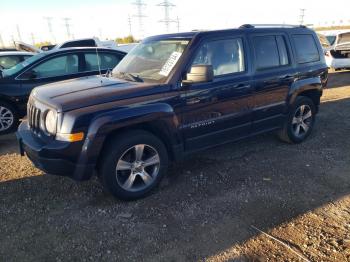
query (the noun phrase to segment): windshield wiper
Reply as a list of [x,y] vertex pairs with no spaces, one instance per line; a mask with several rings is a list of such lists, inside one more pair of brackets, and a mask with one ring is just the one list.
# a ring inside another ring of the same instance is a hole
[[131,73],[125,72],[118,72],[117,75],[119,75],[123,78],[125,79],[125,77],[132,81],[137,82],[144,82],[143,79],[138,76]]

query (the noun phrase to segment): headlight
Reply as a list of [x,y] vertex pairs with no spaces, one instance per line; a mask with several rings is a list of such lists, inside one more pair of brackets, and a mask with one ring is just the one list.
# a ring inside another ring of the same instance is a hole
[[49,110],[46,115],[45,120],[45,128],[47,132],[53,135],[57,134],[56,133],[57,123],[57,113],[55,111]]

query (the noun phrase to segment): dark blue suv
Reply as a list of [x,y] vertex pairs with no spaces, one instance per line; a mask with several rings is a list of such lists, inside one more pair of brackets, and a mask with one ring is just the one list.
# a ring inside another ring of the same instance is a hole
[[313,128],[323,89],[327,82],[327,70],[321,46],[315,32],[302,26],[263,26],[245,25],[237,29],[182,33],[156,36],[145,39],[126,56],[108,77],[93,76],[34,88],[28,103],[28,121],[21,123],[17,134],[22,154],[26,153],[36,166],[47,173],[66,176],[79,180],[89,179],[96,171],[104,187],[115,196],[124,199],[133,199],[145,196],[157,185],[166,172],[168,163],[196,151],[270,131],[278,131],[281,139],[290,143],[300,143],[308,137]]

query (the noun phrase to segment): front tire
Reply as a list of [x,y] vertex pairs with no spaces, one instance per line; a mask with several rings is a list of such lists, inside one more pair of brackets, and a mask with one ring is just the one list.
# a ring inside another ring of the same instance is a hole
[[144,197],[150,193],[159,183],[167,171],[168,163],[168,156],[166,148],[161,140],[156,137],[152,134],[148,132],[140,130],[134,130],[119,135],[108,141],[108,146],[104,151],[101,163],[99,167],[99,177],[105,189],[113,195],[118,198],[126,200],[132,200]]
[[282,130],[278,133],[281,140],[289,143],[300,143],[304,141],[311,133],[315,122],[316,106],[310,98],[304,96],[300,96],[296,98],[294,103],[290,108],[288,115]]
[[8,103],[0,101],[0,135],[3,135],[15,131],[18,126],[19,122],[19,118],[18,113],[15,108],[15,107]]

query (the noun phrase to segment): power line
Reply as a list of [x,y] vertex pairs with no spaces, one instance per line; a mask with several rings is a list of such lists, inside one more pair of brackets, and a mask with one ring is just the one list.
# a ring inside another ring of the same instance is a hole
[[165,1],[156,5],[164,8],[164,18],[158,22],[164,23],[165,25],[166,32],[169,32],[170,27],[170,23],[175,22],[177,22],[176,21],[170,18],[170,10],[171,8],[176,6],[167,0],[163,0]]
[[305,12],[306,10],[307,9],[303,8],[301,10],[300,8],[299,23],[301,25],[305,24],[304,23]]
[[139,33],[141,38],[143,38],[144,35],[143,20],[146,16],[147,17],[143,12],[146,5],[142,0],[137,0],[132,4],[135,5],[137,9],[137,14],[133,16],[137,18],[138,18],[139,26]]

